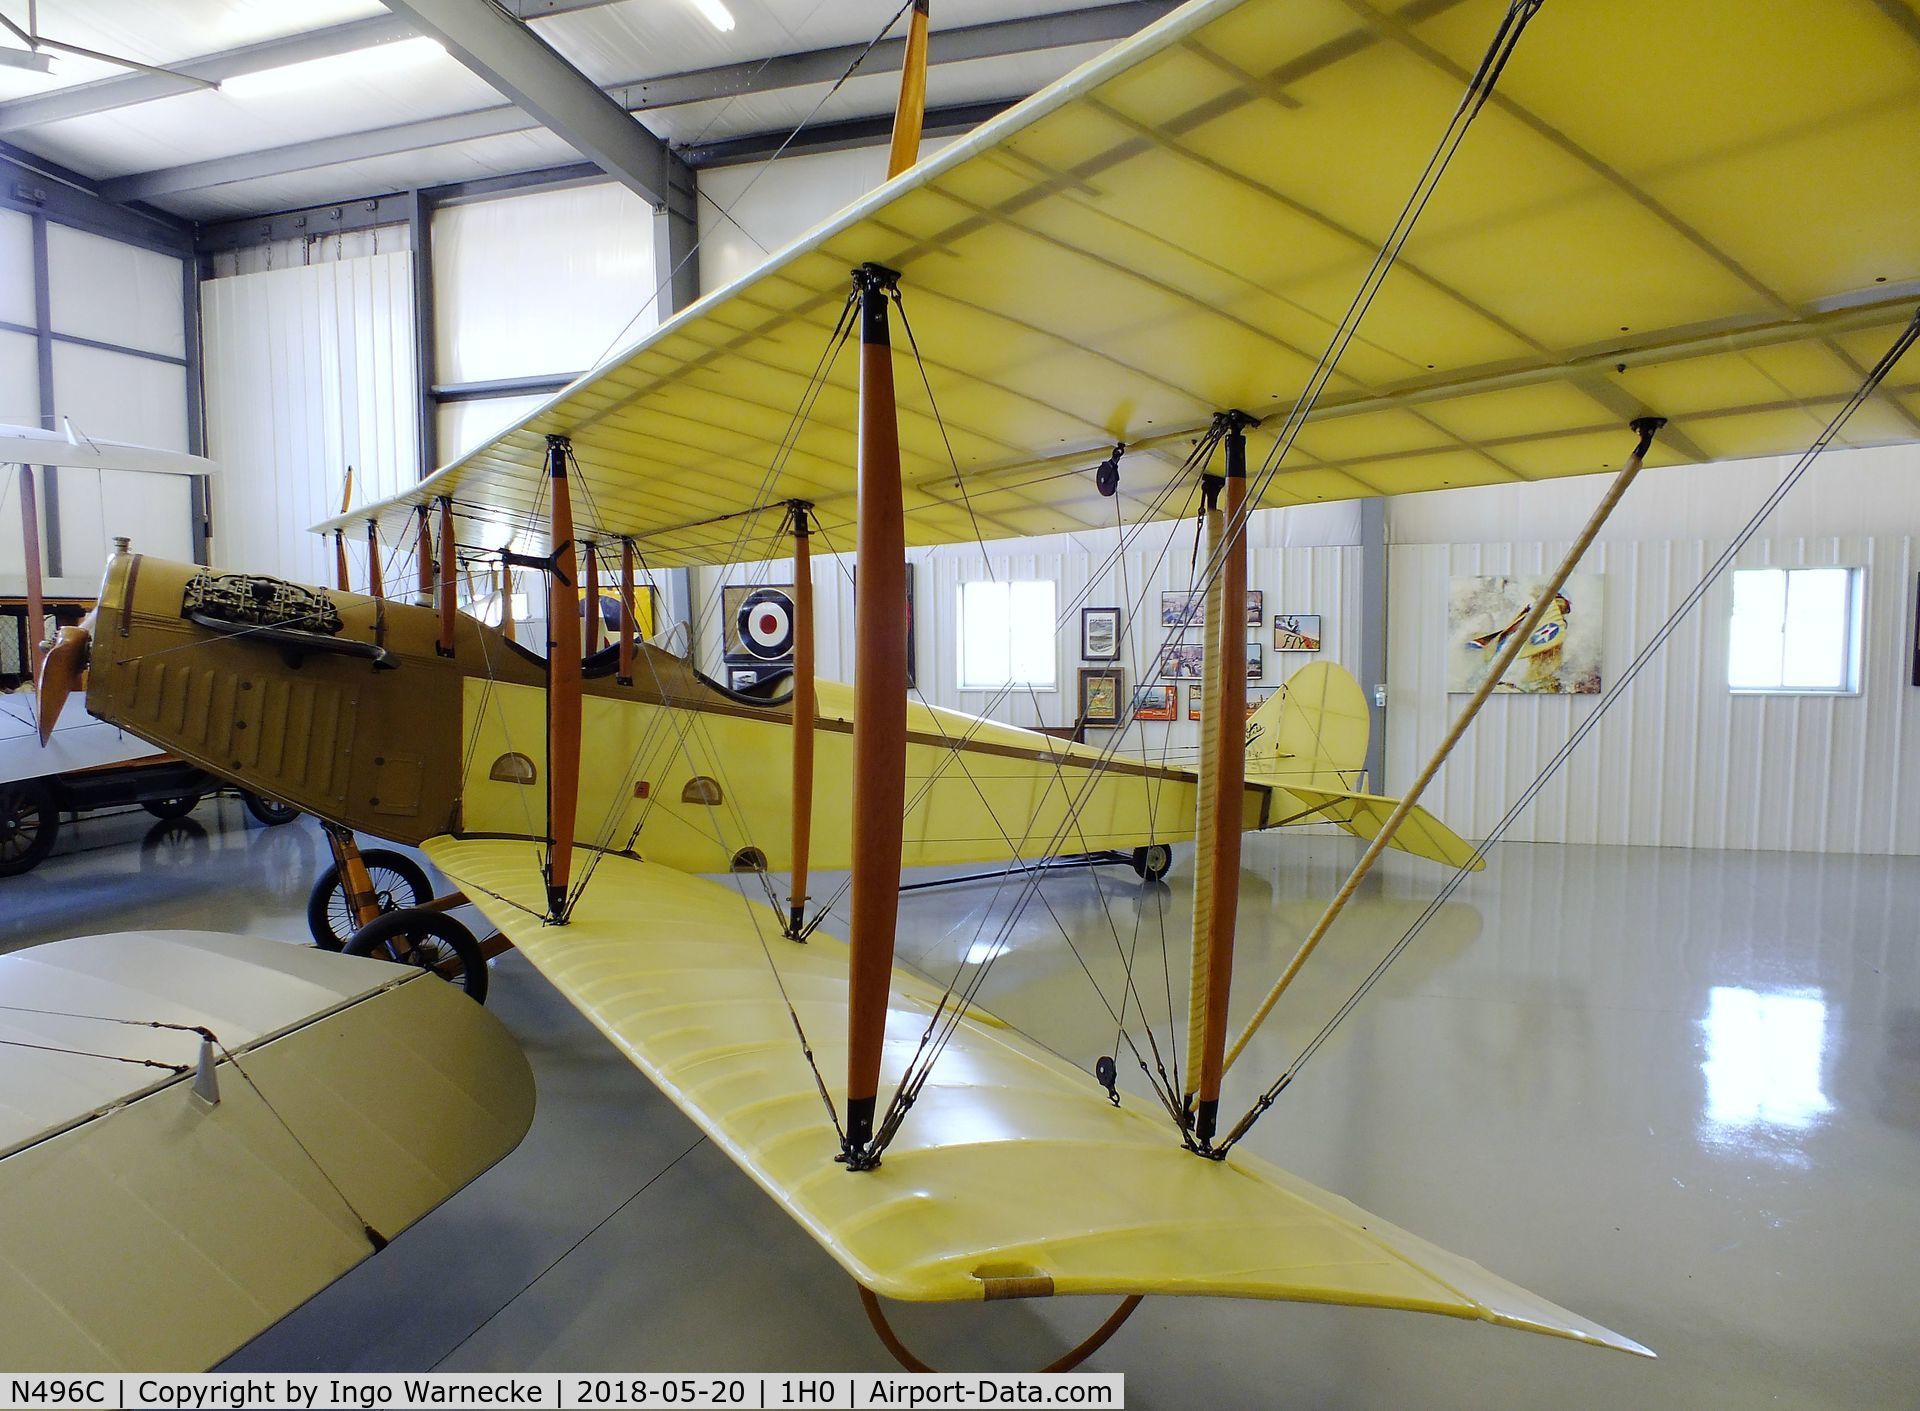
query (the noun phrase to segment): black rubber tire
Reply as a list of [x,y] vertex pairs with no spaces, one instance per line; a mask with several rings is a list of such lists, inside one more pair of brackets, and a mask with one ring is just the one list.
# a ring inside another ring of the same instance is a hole
[[[418,907],[433,898],[432,886],[423,868],[406,854],[390,849],[367,849],[361,854],[384,914]],[[322,872],[310,892],[306,918],[314,943],[323,950],[340,951],[356,929],[350,905],[340,879],[340,868],[336,862]]]
[[257,821],[266,826],[279,826],[293,821],[300,816],[301,810],[295,806],[266,798],[247,790],[240,790],[240,798],[245,808]]
[[1170,845],[1156,843],[1134,849],[1130,861],[1133,868],[1142,879],[1149,882],[1160,882],[1171,869],[1173,859]]
[[479,942],[465,925],[446,913],[415,908],[389,912],[355,933],[344,945],[345,955],[377,958],[428,969],[452,983],[459,983],[469,997],[484,1005],[490,974]]
[[60,830],[60,812],[51,788],[41,780],[0,782],[0,876],[18,875],[33,869],[51,853]]
[[172,798],[143,801],[141,807],[154,817],[165,820],[172,820],[184,817],[192,811],[201,801],[202,795],[197,792]]

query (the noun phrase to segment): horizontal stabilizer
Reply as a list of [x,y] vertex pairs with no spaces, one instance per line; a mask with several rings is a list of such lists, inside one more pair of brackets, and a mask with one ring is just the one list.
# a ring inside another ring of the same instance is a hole
[[[855,1173],[834,1161],[840,1145],[785,1007],[789,998],[836,1104],[844,1111],[848,950],[818,932],[806,946],[781,940],[774,917],[735,888],[620,855],[602,855],[565,928],[543,924],[541,884],[522,842],[437,838],[426,850],[549,979],[860,1284],[893,1299],[933,1301],[1048,1294],[1215,1295],[1370,1306],[1448,1314],[1644,1354],[1647,1349],[1369,1215],[1355,1206],[1239,1150],[1218,1164],[1188,1154],[1164,1113],[1131,1095],[1112,1107],[1092,1077],[975,1008],[968,1011],[878,1169]],[[881,1091],[896,1085],[941,995],[937,986],[896,969],[892,979]]]
[[[1372,841],[1401,800],[1342,789],[1308,788],[1288,784],[1283,791],[1300,801],[1296,808],[1288,808],[1276,800],[1275,823],[1303,823],[1318,820],[1328,821],[1361,838]],[[1453,867],[1466,866],[1471,872],[1485,868],[1485,858],[1425,808],[1415,805],[1393,837],[1390,847]]]
[[[0,1243],[0,1365],[11,1371],[206,1370],[297,1307],[513,1150],[528,1127],[535,1106],[530,1068],[499,1021],[430,973],[279,942],[195,932],[157,931],[70,939],[0,957]],[[209,1052],[191,1027],[204,1027],[219,1039]]]

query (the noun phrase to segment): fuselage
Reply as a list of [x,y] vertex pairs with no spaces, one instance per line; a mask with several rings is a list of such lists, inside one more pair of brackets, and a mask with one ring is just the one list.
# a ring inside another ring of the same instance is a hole
[[[457,618],[452,656],[438,653],[438,615],[430,608],[339,592],[323,593],[339,614],[339,630],[311,643],[237,625],[211,626],[183,612],[188,583],[205,569],[122,554],[108,566],[91,653],[87,709],[217,774],[357,831],[412,844],[439,836],[547,838],[546,663],[467,615]],[[579,846],[633,854],[692,872],[789,868],[793,786],[791,705],[728,693],[674,653],[637,643],[631,682],[619,680],[610,656],[590,661],[584,693],[580,798],[572,833]],[[909,701],[903,864],[976,863],[1133,847],[1191,837],[1196,781],[1192,772]],[[819,680],[810,863],[821,870],[850,865],[853,694],[849,686]],[[1272,790],[1250,784],[1243,797],[1245,827],[1268,822]]]

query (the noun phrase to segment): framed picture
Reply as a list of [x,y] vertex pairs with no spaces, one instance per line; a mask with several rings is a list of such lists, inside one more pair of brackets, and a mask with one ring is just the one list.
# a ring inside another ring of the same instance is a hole
[[[793,632],[792,584],[726,584],[722,589],[723,661],[727,664],[749,666],[791,664]],[[752,635],[751,647],[742,635],[744,630]]]
[[1177,716],[1177,687],[1171,683],[1137,686],[1134,694],[1133,715],[1135,719],[1149,721],[1173,721]]
[[1120,636],[1121,614],[1120,608],[1081,608],[1081,658],[1090,661],[1114,661],[1120,658]]
[[1107,727],[1118,725],[1121,721],[1122,673],[1119,669],[1083,668],[1078,672],[1081,722],[1088,726]]
[[[1184,628],[1204,625],[1206,596],[1205,590],[1196,590],[1191,592],[1179,591],[1161,593],[1161,626],[1168,628]],[[1249,590],[1247,594],[1247,625],[1251,628],[1259,627],[1263,619],[1263,590]]]
[[1274,640],[1273,645],[1276,651],[1319,652],[1322,638],[1321,619],[1320,614],[1276,614],[1273,619]]
[[1263,665],[1264,655],[1262,645],[1256,641],[1247,643],[1246,680],[1250,682],[1263,680]]
[[1185,592],[1163,592],[1161,594],[1161,625],[1166,628],[1181,628],[1202,625],[1204,621],[1205,603],[1205,591]]
[[1202,716],[1202,686],[1196,682],[1187,688],[1187,718],[1191,721],[1199,721]]
[[[1568,577],[1547,612],[1494,689],[1496,693],[1553,694],[1598,694],[1601,689],[1605,575],[1577,573]],[[1476,691],[1512,636],[1523,626],[1547,580],[1533,577],[1459,575],[1451,579],[1448,610],[1447,690],[1452,695]]]
[[1199,680],[1203,674],[1204,645],[1199,642],[1167,642],[1161,650],[1155,675],[1162,680]]

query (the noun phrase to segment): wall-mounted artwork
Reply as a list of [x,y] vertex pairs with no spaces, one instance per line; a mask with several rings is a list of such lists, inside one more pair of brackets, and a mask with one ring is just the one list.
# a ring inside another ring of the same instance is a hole
[[1273,693],[1269,691],[1261,691],[1257,692],[1250,692],[1247,697],[1246,708],[1249,720],[1267,701]]
[[792,584],[729,584],[722,587],[723,660],[730,665],[791,664],[793,628]]
[[[1568,581],[1495,690],[1499,693],[1552,694],[1591,694],[1600,692],[1603,636],[1604,575],[1575,574]],[[1478,689],[1489,667],[1528,617],[1537,592],[1546,587],[1546,578],[1502,576],[1456,576],[1451,580],[1448,609],[1448,692],[1466,694]]]
[[1200,684],[1196,683],[1188,687],[1187,694],[1187,718],[1191,721],[1199,721],[1202,716],[1202,700],[1203,688]]
[[1273,619],[1274,647],[1276,651],[1319,652],[1322,640],[1321,616],[1317,614],[1276,614]]
[[1123,680],[1123,673],[1118,669],[1084,668],[1078,672],[1080,705],[1079,719],[1085,726],[1110,727],[1120,724]]
[[[1204,625],[1206,593],[1203,588],[1192,592],[1178,591],[1161,593],[1161,626],[1174,629]],[[1256,589],[1247,592],[1247,626],[1258,627],[1262,621],[1264,592]]]
[[1177,687],[1171,683],[1137,686],[1134,695],[1133,714],[1135,719],[1147,721],[1173,721],[1177,716]]
[[1204,645],[1198,641],[1188,642],[1176,641],[1166,643],[1161,650],[1156,672],[1160,680],[1199,680],[1203,675]]
[[1247,653],[1246,666],[1246,679],[1251,682],[1263,679],[1264,655],[1262,645],[1257,642],[1248,642],[1246,649]]
[[1116,608],[1082,608],[1081,613],[1081,658],[1090,661],[1114,661],[1120,658],[1121,624],[1121,610]]
[[1161,625],[1166,628],[1181,628],[1199,625],[1204,622],[1205,602],[1205,591],[1183,592],[1172,592],[1162,591],[1161,596]]

